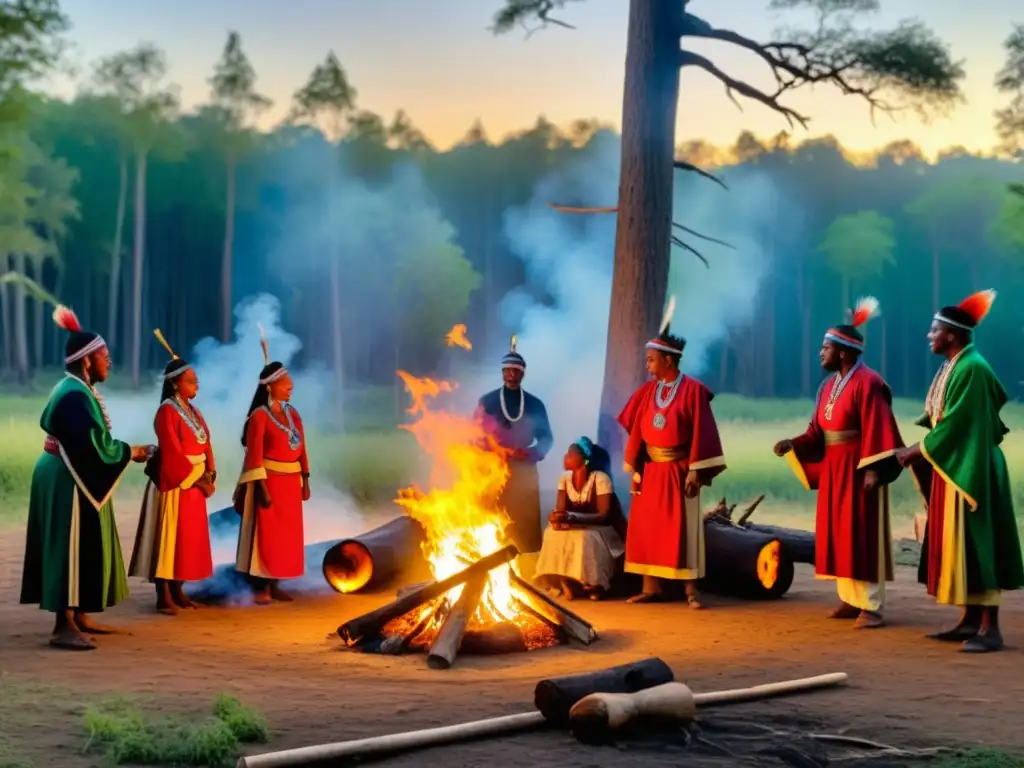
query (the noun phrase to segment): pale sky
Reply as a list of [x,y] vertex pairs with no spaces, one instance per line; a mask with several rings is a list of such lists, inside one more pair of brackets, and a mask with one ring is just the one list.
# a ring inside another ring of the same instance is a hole
[[[270,123],[284,115],[293,93],[330,49],[334,50],[359,93],[358,105],[389,117],[401,107],[438,147],[445,148],[461,138],[478,117],[493,140],[532,124],[541,113],[557,125],[592,117],[619,125],[628,0],[591,0],[569,4],[560,16],[577,27],[573,30],[551,27],[527,38],[519,31],[496,38],[486,28],[502,0],[173,0],[62,0],[74,26],[75,56],[85,77],[95,58],[148,41],[163,47],[171,64],[171,80],[180,86],[185,107],[192,107],[208,99],[208,78],[230,28],[238,31],[258,74],[258,89],[276,101]],[[892,120],[882,115],[873,126],[864,102],[824,87],[795,97],[788,104],[813,117],[809,134],[797,128],[795,139],[831,132],[851,149],[866,150],[908,137],[930,152],[956,144],[983,151],[995,145],[992,112],[1004,102],[991,85],[1004,57],[1001,45],[1015,22],[1024,22],[1024,0],[883,0],[884,11],[871,19],[871,25],[888,25],[917,14],[952,46],[955,57],[966,61],[968,102],[947,119],[925,126],[909,115]],[[744,128],[766,137],[788,127],[782,117],[755,103],[745,103],[742,113],[727,99],[721,86],[703,71],[683,70],[678,122],[678,139],[701,138],[729,145]],[[766,11],[768,0],[696,0],[691,8],[713,23],[762,40],[794,16],[778,17]],[[704,45],[699,47],[732,75],[768,85],[757,60],[728,46]],[[55,92],[70,96],[75,85],[65,79],[51,84]]]

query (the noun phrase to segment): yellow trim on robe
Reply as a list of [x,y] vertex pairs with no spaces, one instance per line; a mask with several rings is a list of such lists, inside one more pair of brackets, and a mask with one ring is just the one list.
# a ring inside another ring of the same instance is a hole
[[270,459],[264,459],[263,465],[266,470],[280,474],[297,474],[301,473],[301,465],[299,461],[283,462]]
[[178,517],[181,491],[190,489],[206,472],[206,457],[204,453],[184,456],[193,466],[191,472],[182,482],[179,487],[167,492],[159,492],[152,482],[147,483],[144,495],[140,522],[134,550],[127,575],[146,578],[150,580],[157,579],[173,580],[175,559]]
[[700,505],[700,493],[694,498],[685,498],[685,529],[686,545],[685,564],[690,567],[678,568],[629,562],[625,563],[624,570],[630,573],[672,580],[698,580],[706,575],[706,555],[704,523]]
[[951,485],[947,483],[943,512],[943,536],[939,579],[935,598],[937,603],[960,606],[971,605],[991,607],[998,606],[1002,600],[1000,590],[990,590],[976,594],[968,594],[967,589],[966,558],[966,524],[965,497]]
[[857,466],[858,470],[866,468],[871,465],[895,455],[898,449],[894,449],[867,457],[861,459]]
[[78,494],[74,493],[72,501],[71,520],[69,529],[68,580],[68,607],[74,609],[79,607],[80,593],[80,583],[79,579],[80,573],[80,506]]
[[238,484],[245,484],[260,480],[265,480],[267,477],[266,469],[261,466],[247,470],[243,470],[238,481]]
[[923,438],[919,443],[922,455],[932,466],[933,468],[947,484],[950,488],[955,489],[958,494],[964,499],[972,511],[976,510],[978,506],[978,502],[953,482],[949,476],[944,472],[928,454]]
[[857,430],[823,430],[823,441],[826,446],[836,446],[852,442],[859,439],[861,433]]
[[794,474],[805,490],[811,490],[810,484],[804,469],[796,455],[795,450],[791,449],[783,455]]
[[263,566],[259,556],[257,516],[257,505],[255,501],[255,490],[251,484],[246,487],[243,505],[243,511],[236,554],[236,569],[240,572],[263,578],[272,578]]
[[700,470],[721,467],[725,467],[726,465],[724,454],[718,456],[690,463],[688,469],[690,470]]
[[689,451],[681,446],[663,447],[645,445],[646,452],[651,461],[657,463],[666,463],[678,461],[688,458]]
[[87,489],[84,483],[72,466],[70,461],[62,445],[56,440],[59,455],[62,461],[69,472],[77,488],[97,511],[101,509],[113,496],[122,476],[128,467],[128,463],[122,468],[121,473],[112,485],[106,496],[99,500],[95,499]]

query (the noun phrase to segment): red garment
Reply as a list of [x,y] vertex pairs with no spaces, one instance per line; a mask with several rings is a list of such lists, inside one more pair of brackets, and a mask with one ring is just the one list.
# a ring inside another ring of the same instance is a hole
[[[625,462],[633,467],[644,452],[650,456],[644,465],[641,493],[634,498],[628,523],[626,545],[626,571],[668,578],[697,578],[703,574],[703,541],[699,506],[691,499],[688,512],[684,492],[686,477],[691,468],[699,471],[703,484],[710,484],[711,480],[725,469],[725,461],[715,419],[710,406],[713,395],[702,383],[685,375],[674,398],[663,410],[656,403],[657,382],[646,382],[634,395],[620,419],[620,423],[632,423],[625,451]],[[670,461],[657,461],[659,449],[676,449],[682,456]],[[660,429],[655,424],[659,416],[665,419]],[[688,540],[699,537],[699,543]]]
[[[161,456],[160,460],[157,490],[163,493],[178,488],[196,471],[196,466],[186,457],[203,455],[205,459],[204,473],[215,471],[215,465],[209,430],[199,409],[193,409],[206,436],[205,444],[201,444],[192,429],[170,403],[164,403],[158,409],[155,421],[155,431]],[[210,577],[213,571],[206,498],[198,488],[190,487],[179,491],[178,500],[178,513],[174,553],[174,579],[184,581],[198,581]]]
[[264,578],[285,579],[302,577],[304,570],[303,483],[309,472],[302,422],[297,411],[286,405],[302,439],[296,448],[290,447],[288,432],[278,424],[288,424],[284,416],[272,415],[266,407],[257,408],[249,417],[242,483],[264,478],[271,502],[265,509],[249,499],[253,495],[251,487],[247,492],[247,499],[241,528],[237,567],[240,571]]
[[[861,364],[852,374],[834,404],[831,419],[826,418],[826,409],[835,378],[828,378],[819,391],[814,414],[806,432],[793,440],[794,452],[805,472],[811,489],[817,489],[816,535],[816,573],[820,576],[842,578],[878,583],[881,570],[886,581],[893,580],[893,571],[887,485],[899,476],[901,469],[893,454],[904,445],[891,406],[892,392],[880,375]],[[871,493],[864,490],[864,470],[869,468],[878,472],[880,489]]]

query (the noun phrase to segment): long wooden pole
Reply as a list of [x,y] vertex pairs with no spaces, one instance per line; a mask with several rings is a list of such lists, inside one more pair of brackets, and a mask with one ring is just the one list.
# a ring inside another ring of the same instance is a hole
[[[541,728],[548,723],[541,712],[529,712],[446,726],[343,742],[268,753],[240,758],[236,768],[292,768],[331,764],[339,759],[398,753],[465,741],[483,737]],[[699,706],[735,703],[788,694],[801,693],[842,684],[848,680],[847,673],[834,673],[814,677],[756,686],[749,688],[694,695],[694,702]]]

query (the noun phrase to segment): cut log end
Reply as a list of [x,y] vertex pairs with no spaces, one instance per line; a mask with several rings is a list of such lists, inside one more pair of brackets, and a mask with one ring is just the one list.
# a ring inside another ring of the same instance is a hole
[[357,541],[347,541],[327,551],[323,561],[323,574],[330,587],[342,594],[348,594],[360,591],[373,577],[373,563],[369,550],[362,544]]
[[781,543],[777,540],[772,540],[761,549],[758,555],[757,564],[758,581],[767,589],[771,590],[778,581],[781,550]]

